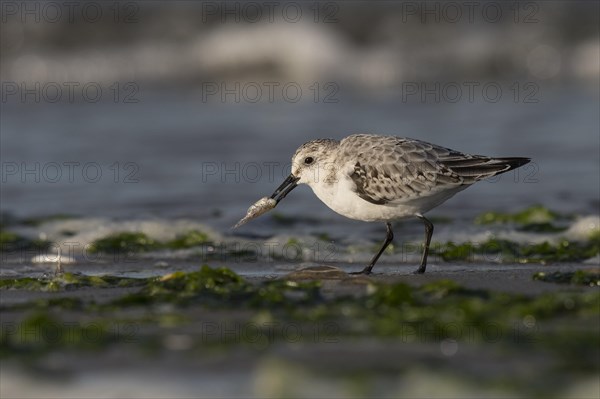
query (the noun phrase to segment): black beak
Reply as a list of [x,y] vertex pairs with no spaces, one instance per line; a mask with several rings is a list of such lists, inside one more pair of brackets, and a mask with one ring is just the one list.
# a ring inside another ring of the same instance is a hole
[[297,186],[297,182],[300,178],[293,176],[291,173],[285,180],[275,191],[270,198],[275,200],[278,203],[290,192]]

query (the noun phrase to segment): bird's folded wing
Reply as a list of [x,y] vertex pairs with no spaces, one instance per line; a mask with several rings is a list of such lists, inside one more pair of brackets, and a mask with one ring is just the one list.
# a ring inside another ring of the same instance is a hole
[[416,140],[387,137],[382,137],[382,140],[374,142],[371,138],[369,147],[359,153],[349,172],[349,177],[354,184],[356,193],[364,200],[376,204],[398,203],[437,194],[441,191],[454,189],[463,184],[468,184],[462,176],[439,161],[441,157],[454,158],[464,154]]
[[478,155],[467,154],[419,140],[399,137],[357,134],[348,137],[340,142],[340,153],[344,159],[352,159],[347,177],[354,183],[356,193],[365,200],[377,204],[400,203],[423,197],[432,196],[472,184],[478,181],[513,169],[529,162],[530,158],[494,158]]

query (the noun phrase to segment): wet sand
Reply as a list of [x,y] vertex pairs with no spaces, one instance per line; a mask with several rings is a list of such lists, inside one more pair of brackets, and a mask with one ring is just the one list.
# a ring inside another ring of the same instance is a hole
[[[584,362],[583,369],[567,369],[560,372],[555,368],[570,362],[569,356],[536,347],[536,334],[561,328],[555,318],[548,322],[524,319],[522,324],[491,330],[488,339],[473,339],[465,329],[455,339],[437,335],[435,331],[386,336],[356,333],[356,325],[349,330],[337,321],[302,319],[291,322],[266,309],[222,308],[206,307],[201,304],[183,307],[165,304],[119,309],[106,313],[77,309],[44,309],[67,325],[85,325],[103,318],[118,334],[116,341],[87,350],[62,344],[58,350],[41,353],[12,353],[2,361],[0,392],[2,397],[364,397],[518,397],[537,394],[559,397],[591,397],[598,392],[597,369]],[[255,264],[234,264],[232,269],[253,284],[280,279],[295,281],[320,280],[324,306],[335,303],[336,298],[367,298],[373,283],[392,284],[400,282],[416,287],[448,279],[473,292],[502,293],[535,298],[548,293],[582,295],[599,290],[591,287],[534,281],[531,276],[537,272],[566,272],[596,267],[577,265],[489,265],[459,264],[431,265],[425,275],[410,274],[414,266],[378,265],[373,276],[351,276],[345,273],[357,269],[357,265],[283,265],[266,271]],[[56,292],[0,290],[3,330],[20,322],[26,316],[43,310],[29,305],[36,301],[61,298],[77,298],[87,304],[104,304],[140,289],[133,287],[121,288],[85,288]],[[176,270],[196,270],[198,265],[177,262],[146,270],[147,275],[163,275]],[[588,323],[578,326],[579,333],[598,334],[600,326]],[[261,325],[260,339],[252,339],[255,325]],[[85,266],[70,267],[71,272],[84,271]],[[561,386],[560,390],[548,389],[547,384]],[[557,380],[552,383],[544,383],[548,375]]]
[[[562,264],[558,265],[486,264],[459,264],[429,265],[425,274],[419,275],[412,274],[415,265],[399,265],[378,264],[373,274],[368,276],[347,274],[361,269],[362,265],[344,264],[331,264],[324,265],[312,264],[295,265],[291,264],[273,265],[258,265],[254,263],[210,263],[214,267],[226,266],[241,276],[253,282],[269,281],[273,279],[322,280],[335,292],[344,293],[348,292],[347,287],[361,286],[355,282],[368,281],[387,283],[401,282],[416,286],[441,280],[449,279],[466,288],[487,290],[528,295],[562,291],[586,291],[589,287],[575,286],[568,286],[533,280],[532,275],[537,272],[570,272],[578,270],[595,270],[600,265]],[[34,292],[26,290],[8,290],[0,291],[0,306],[8,306],[37,299],[60,297],[74,297],[101,302],[110,300],[135,290],[135,288],[86,288],[80,290],[61,292]],[[198,263],[170,261],[168,265],[162,263],[158,266],[150,266],[142,271],[129,268],[122,264],[96,265],[81,263],[65,267],[65,271],[90,275],[110,275],[128,277],[143,277],[160,276],[177,271],[192,271],[198,269]],[[38,273],[33,273],[29,270],[28,276],[51,274],[53,269],[51,265],[36,267]]]

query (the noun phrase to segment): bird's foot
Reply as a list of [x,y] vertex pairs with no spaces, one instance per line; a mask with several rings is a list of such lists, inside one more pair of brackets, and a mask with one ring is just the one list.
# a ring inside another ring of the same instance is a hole
[[370,275],[372,273],[371,270],[372,269],[366,268],[358,272],[351,272],[348,274],[353,275]]
[[418,269],[413,272],[412,274],[424,274],[426,269],[426,265],[420,265]]

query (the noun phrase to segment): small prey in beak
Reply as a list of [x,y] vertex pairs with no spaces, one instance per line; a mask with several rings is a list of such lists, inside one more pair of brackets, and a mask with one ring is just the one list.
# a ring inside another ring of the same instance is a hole
[[237,228],[251,220],[258,217],[272,209],[290,192],[297,186],[297,182],[299,179],[290,174],[285,180],[275,191],[270,198],[264,197],[259,200],[249,207],[246,216],[239,221],[233,228],[233,229]]

